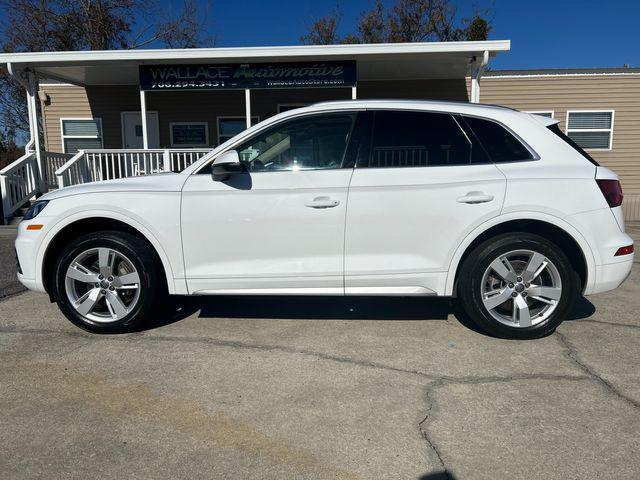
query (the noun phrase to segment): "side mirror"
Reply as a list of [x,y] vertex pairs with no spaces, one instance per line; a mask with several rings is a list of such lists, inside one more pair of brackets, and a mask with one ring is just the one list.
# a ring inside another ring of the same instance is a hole
[[241,163],[239,155],[236,150],[229,150],[218,156],[214,161],[211,168],[212,179],[215,181],[224,181],[229,179],[233,175],[246,172],[247,169],[245,165]]

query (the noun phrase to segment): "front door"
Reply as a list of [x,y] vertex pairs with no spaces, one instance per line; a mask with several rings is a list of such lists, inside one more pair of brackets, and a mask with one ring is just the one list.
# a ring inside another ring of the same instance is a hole
[[353,168],[342,168],[356,115],[348,112],[308,115],[281,122],[259,133],[235,147],[248,171],[237,174],[223,182],[214,181],[207,170],[190,176],[183,189],[182,210],[182,231],[186,277],[190,293],[240,293],[343,294],[344,229],[348,186]]
[[[142,120],[140,112],[122,112],[121,116],[123,137],[123,148],[132,149],[142,149],[143,145]],[[149,148],[159,148],[160,144],[159,139],[159,125],[157,112],[147,112],[148,144]]]
[[345,252],[345,293],[350,294],[369,294],[428,295],[442,292],[450,260],[461,240],[478,225],[501,213],[506,183],[504,175],[488,158],[485,151],[472,141],[472,134],[463,129],[462,120],[448,114],[413,111],[378,111],[367,113],[373,125],[371,141],[362,143],[370,146],[358,159],[349,190]]

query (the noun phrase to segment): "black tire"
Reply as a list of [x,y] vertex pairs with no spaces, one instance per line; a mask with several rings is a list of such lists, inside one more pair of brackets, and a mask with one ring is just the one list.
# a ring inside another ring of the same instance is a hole
[[[167,297],[166,288],[166,281],[158,259],[152,246],[145,240],[129,233],[118,231],[99,231],[84,235],[74,240],[62,251],[55,264],[54,271],[53,294],[60,309],[71,322],[82,329],[95,333],[123,333],[137,330],[154,315],[160,306],[164,304]],[[140,286],[137,301],[128,313],[120,319],[107,322],[94,321],[80,314],[73,305],[67,294],[66,285],[66,273],[72,261],[79,255],[88,250],[105,247],[124,255],[133,265],[139,274]]]
[[[457,293],[466,313],[475,324],[486,332],[496,337],[514,339],[533,339],[543,337],[553,332],[558,325],[565,319],[580,292],[580,280],[568,258],[558,246],[541,236],[523,232],[516,232],[499,235],[485,241],[476,247],[466,258],[459,271]],[[561,296],[551,314],[541,322],[527,327],[505,325],[492,316],[483,303],[482,294],[483,276],[490,264],[501,255],[518,250],[528,250],[539,253],[551,261],[556,268],[561,280],[562,286]]]

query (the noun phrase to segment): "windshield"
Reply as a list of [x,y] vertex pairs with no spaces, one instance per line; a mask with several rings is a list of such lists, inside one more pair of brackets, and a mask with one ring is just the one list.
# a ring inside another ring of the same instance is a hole
[[596,166],[600,165],[581,147],[574,141],[560,130],[557,123],[552,125],[547,128],[550,130],[568,144],[578,152],[591,163]]

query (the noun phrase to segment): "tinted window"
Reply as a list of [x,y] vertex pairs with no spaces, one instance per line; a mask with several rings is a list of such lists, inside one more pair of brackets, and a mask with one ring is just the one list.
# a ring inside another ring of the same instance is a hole
[[248,166],[250,171],[274,171],[341,168],[344,155],[354,120],[356,114],[330,114],[332,115],[309,116],[284,122],[277,125],[256,136],[236,147],[242,161]]
[[495,122],[474,117],[463,117],[472,130],[488,154],[492,161],[497,162],[508,162],[530,160],[533,158],[530,152],[522,143],[503,127]]
[[435,113],[396,111],[376,111],[375,116],[371,149],[367,166],[373,168],[396,167],[417,167],[470,164],[472,156],[472,146],[467,136],[451,115]]

